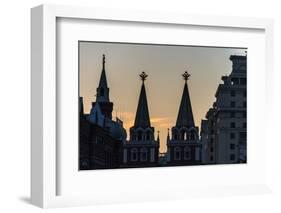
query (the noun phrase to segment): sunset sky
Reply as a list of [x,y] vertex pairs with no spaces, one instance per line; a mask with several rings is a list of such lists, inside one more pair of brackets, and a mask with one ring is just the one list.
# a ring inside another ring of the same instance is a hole
[[113,110],[113,116],[115,120],[116,115],[122,120],[129,136],[129,128],[133,125],[135,117],[141,85],[141,81],[138,76],[143,70],[149,75],[145,83],[151,123],[155,128],[155,137],[157,131],[160,130],[160,152],[166,151],[166,146],[167,128],[172,128],[175,124],[183,90],[184,82],[181,75],[186,69],[191,75],[188,83],[194,117],[196,126],[200,127],[201,123],[201,119],[205,118],[205,114],[212,105],[217,87],[221,81],[221,76],[230,74],[232,65],[229,56],[233,54],[238,55],[245,55],[245,49],[231,48],[220,48],[185,46],[150,45],[136,44],[104,43],[88,42],[79,42],[79,54],[80,94],[84,99],[84,108],[86,113],[90,112],[91,102],[95,101],[95,96],[102,68],[102,55],[105,54],[106,58],[106,62],[105,66],[108,84],[110,91],[110,100],[114,103]]

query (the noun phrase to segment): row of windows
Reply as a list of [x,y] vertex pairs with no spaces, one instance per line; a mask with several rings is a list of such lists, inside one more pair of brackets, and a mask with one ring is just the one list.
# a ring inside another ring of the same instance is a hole
[[195,140],[196,138],[196,133],[194,132],[189,133],[185,132],[180,133],[182,134],[173,134],[173,139],[176,140]]
[[[231,122],[230,124],[230,128],[236,128],[236,123],[235,122]],[[243,128],[247,128],[247,123],[245,122],[243,122]]]
[[151,132],[144,133],[140,131],[136,134],[133,134],[132,136],[132,140],[136,141],[137,139],[137,141],[146,140],[152,140],[153,138]]
[[[231,161],[234,161],[236,157],[235,154],[231,154],[229,157]],[[210,157],[210,161],[214,161],[214,158],[212,154]]]
[[[231,90],[230,93],[231,98],[232,97],[236,97],[236,93],[237,94],[235,90]],[[246,91],[247,90],[243,91],[243,97],[247,97],[247,92]]]
[[148,155],[148,150],[145,148],[143,148],[139,151],[141,152],[139,153],[138,154],[138,150],[134,148],[134,149],[131,150],[131,160],[134,161],[138,161],[139,155],[140,153],[140,162],[141,161],[147,161]]
[[[236,102],[235,101],[231,101],[230,103],[230,107],[234,108],[235,106],[236,108]],[[245,100],[243,103],[243,107],[246,108],[247,107],[247,103]]]
[[231,84],[234,85],[240,85],[238,84],[242,85],[246,85],[247,81],[247,79],[245,78],[232,78],[231,80]]
[[[239,138],[242,139],[246,139],[246,132],[239,132]],[[236,138],[236,134],[233,132],[231,132],[230,135],[230,139],[235,139]]]
[[[236,117],[236,113],[234,112],[230,112],[230,116],[231,118],[235,118]],[[243,118],[246,118],[247,117],[247,113],[245,112],[243,112],[242,115]]]
[[[181,149],[178,147],[177,146],[174,150],[174,160],[181,160],[181,156],[182,152],[181,154]],[[184,149],[184,160],[189,160],[191,156],[190,155],[190,149],[186,147]]]

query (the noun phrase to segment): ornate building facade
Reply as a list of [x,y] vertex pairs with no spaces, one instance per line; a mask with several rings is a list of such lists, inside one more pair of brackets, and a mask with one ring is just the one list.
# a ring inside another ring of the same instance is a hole
[[167,165],[190,165],[201,164],[201,146],[198,134],[198,127],[195,126],[190,98],[187,81],[189,80],[190,75],[186,72],[182,75],[185,82],[182,96],[178,114],[176,124],[171,130],[172,134],[171,138],[168,130],[167,143]]
[[130,129],[130,136],[129,141],[124,142],[122,150],[123,150],[123,163],[122,167],[145,167],[156,166],[158,165],[159,145],[159,137],[155,141],[154,131],[154,127],[151,126],[147,99],[145,86],[144,82],[148,76],[145,72],[141,72],[140,76],[142,83],[135,119],[134,124]]
[[219,85],[215,95],[216,99],[212,108],[210,108],[206,115],[206,120],[202,120],[201,127],[201,141],[203,145],[203,161],[205,164],[216,163],[220,164],[231,163],[245,163],[247,159],[246,141],[247,135],[247,93],[246,89],[247,79],[247,56],[241,56],[233,55],[229,57],[232,62],[232,73],[228,76],[223,76],[222,79],[223,83]]

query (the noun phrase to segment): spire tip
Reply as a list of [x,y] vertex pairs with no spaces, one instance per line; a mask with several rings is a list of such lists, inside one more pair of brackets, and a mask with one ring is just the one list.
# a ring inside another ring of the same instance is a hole
[[182,75],[182,76],[186,83],[187,81],[187,79],[188,81],[191,75],[187,72],[189,71],[185,71]]

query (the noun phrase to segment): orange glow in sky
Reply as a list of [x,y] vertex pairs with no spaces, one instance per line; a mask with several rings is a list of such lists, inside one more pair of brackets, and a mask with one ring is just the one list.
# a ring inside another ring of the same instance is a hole
[[80,95],[84,100],[84,109],[86,113],[89,113],[91,106],[91,102],[95,101],[95,96],[102,68],[102,55],[106,54],[106,62],[105,67],[110,94],[110,101],[114,102],[113,111],[113,117],[119,116],[123,122],[129,136],[129,128],[133,125],[141,86],[141,82],[138,75],[144,70],[149,76],[145,82],[151,124],[155,129],[155,137],[157,137],[157,131],[160,131],[160,152],[166,151],[167,128],[171,128],[175,125],[184,84],[181,74],[187,70],[191,75],[188,84],[195,123],[200,129],[201,119],[205,119],[205,114],[212,105],[217,87],[221,81],[221,76],[230,74],[232,67],[231,61],[229,59],[229,55],[245,55],[245,48],[221,48],[209,47],[177,46],[130,44],[90,42],[79,42],[79,59]]

